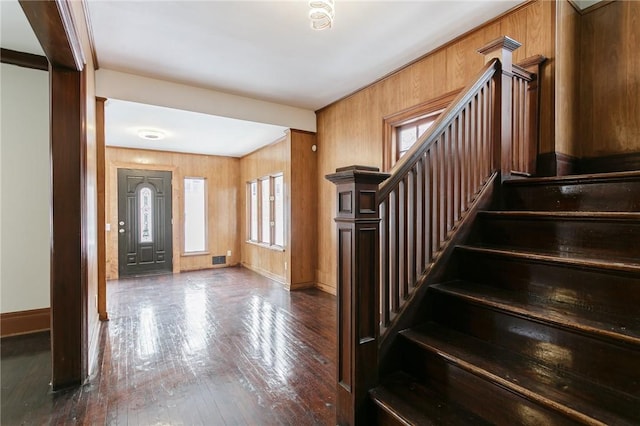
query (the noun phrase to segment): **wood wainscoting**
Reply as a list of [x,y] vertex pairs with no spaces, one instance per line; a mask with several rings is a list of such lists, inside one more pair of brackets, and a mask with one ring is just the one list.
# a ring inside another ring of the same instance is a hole
[[0,337],[5,337],[32,333],[50,330],[50,308],[45,308],[5,313],[0,314]]

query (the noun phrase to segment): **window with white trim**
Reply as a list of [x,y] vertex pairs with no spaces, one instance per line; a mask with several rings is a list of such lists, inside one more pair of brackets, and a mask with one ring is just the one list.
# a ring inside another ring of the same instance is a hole
[[258,243],[266,246],[270,246],[282,248],[285,244],[284,178],[282,173],[266,176],[247,182],[247,217],[248,241]]
[[184,179],[184,253],[191,253],[206,252],[207,233],[206,196],[206,179],[199,177],[189,177]]
[[259,226],[258,222],[259,218],[258,204],[258,184],[256,181],[248,183],[248,192],[249,214],[249,241],[258,241],[258,232]]

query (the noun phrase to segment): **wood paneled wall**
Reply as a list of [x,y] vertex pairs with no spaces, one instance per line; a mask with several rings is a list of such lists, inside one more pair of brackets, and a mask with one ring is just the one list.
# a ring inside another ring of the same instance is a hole
[[528,3],[484,26],[467,34],[399,71],[317,112],[318,120],[318,265],[316,274],[317,286],[335,294],[336,257],[336,238],[333,220],[335,213],[336,198],[334,186],[324,179],[325,175],[334,172],[336,168],[356,164],[382,167],[382,143],[383,117],[437,97],[462,87],[483,65],[484,58],[475,51],[488,42],[502,35],[510,36],[524,45],[514,53],[514,63],[536,54],[541,54],[551,59],[543,68],[541,110],[541,152],[554,151],[554,86],[555,28],[556,2],[539,1]]
[[257,178],[282,172],[284,181],[285,193],[285,211],[291,203],[291,197],[290,184],[291,180],[290,167],[290,152],[291,140],[288,135],[277,142],[252,153],[240,159],[241,176],[239,183],[241,187],[241,200],[239,204],[240,230],[239,241],[241,241],[241,257],[243,266],[253,270],[261,274],[285,284],[290,283],[289,264],[290,266],[290,250],[275,250],[252,243],[246,241],[248,236],[247,223],[246,183]]
[[[239,196],[242,200],[245,192],[240,192],[240,160],[235,158],[130,149],[125,148],[107,147],[106,152],[107,175],[106,184],[106,222],[111,225],[111,231],[107,233],[107,254],[106,267],[107,279],[114,279],[118,277],[117,200],[117,168],[168,170],[173,172],[173,223],[174,272],[213,268],[211,256],[226,255],[229,249],[233,254],[227,258],[227,265],[238,264],[240,257],[239,233],[240,227],[238,212],[240,207]],[[208,253],[200,255],[183,255],[183,177],[203,177],[207,179],[208,215]]]
[[313,146],[317,144],[316,134],[292,129],[290,133],[291,143],[291,200],[290,215],[291,219],[288,236],[291,258],[290,262],[291,268],[291,278],[290,289],[297,289],[315,286],[315,275],[317,252],[317,152],[313,150]]
[[640,1],[615,1],[581,16],[580,46],[581,51],[580,76],[580,136],[573,151],[581,157],[593,157],[640,152],[640,55],[638,51],[640,44]]
[[[316,134],[292,129],[279,141],[246,156],[241,159],[241,187],[242,197],[240,213],[241,218],[242,264],[248,268],[283,283],[287,289],[293,290],[315,286],[315,275],[317,252],[317,159],[317,153],[311,149],[316,143]],[[246,196],[246,183],[257,178],[279,172],[283,173],[285,189],[285,213],[287,245],[283,251],[275,250],[246,241],[248,232]]]

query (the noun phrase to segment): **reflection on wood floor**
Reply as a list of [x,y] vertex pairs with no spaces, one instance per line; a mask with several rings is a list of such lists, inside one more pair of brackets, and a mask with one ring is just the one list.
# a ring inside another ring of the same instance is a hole
[[53,394],[49,391],[50,365],[47,334],[5,339],[2,343],[2,424],[102,424],[147,425],[164,424],[245,425],[335,425],[334,397],[335,392],[336,298],[315,289],[289,293],[278,284],[240,267],[169,275],[120,280],[108,283],[109,322],[103,324],[97,370],[87,385],[75,390]]

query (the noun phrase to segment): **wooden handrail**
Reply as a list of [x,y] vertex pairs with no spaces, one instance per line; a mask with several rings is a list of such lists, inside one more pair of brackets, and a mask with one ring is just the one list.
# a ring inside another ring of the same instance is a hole
[[[512,52],[521,45],[506,36],[491,42],[479,51],[485,55],[485,66],[430,128],[391,170],[391,175],[378,172],[375,168],[356,166],[340,169],[326,178],[337,185],[338,270],[337,275],[338,294],[337,421],[340,425],[371,424],[367,407],[367,391],[377,384],[379,349],[387,331],[403,324],[396,322],[403,314],[414,291],[426,277],[480,193],[499,175],[503,181],[511,175],[514,162],[525,145],[513,147],[514,135],[519,137],[524,129],[538,124],[522,121],[522,88],[535,81],[535,74],[512,65]],[[522,138],[518,143],[530,143],[532,138]],[[514,107],[514,92],[519,102]]]
[[478,75],[476,80],[463,91],[441,117],[421,139],[421,145],[406,154],[408,158],[399,165],[390,178],[380,188],[379,195],[381,223],[380,250],[380,314],[381,338],[385,338],[386,331],[403,311],[414,290],[418,287],[421,279],[438,257],[446,242],[493,171],[500,168],[500,162],[494,152],[500,152],[494,130],[498,127],[495,93],[499,91],[499,83],[495,82],[501,74],[501,63],[497,59],[489,62]]
[[478,89],[486,84],[494,75],[499,66],[499,61],[496,59],[485,65],[468,86],[459,93],[450,105],[405,154],[404,156],[400,158],[389,172],[392,177],[381,185],[379,198],[383,199],[388,195],[390,191],[414,165],[417,160],[425,151],[429,149],[436,139],[444,130],[450,122],[461,110],[477,92]]

